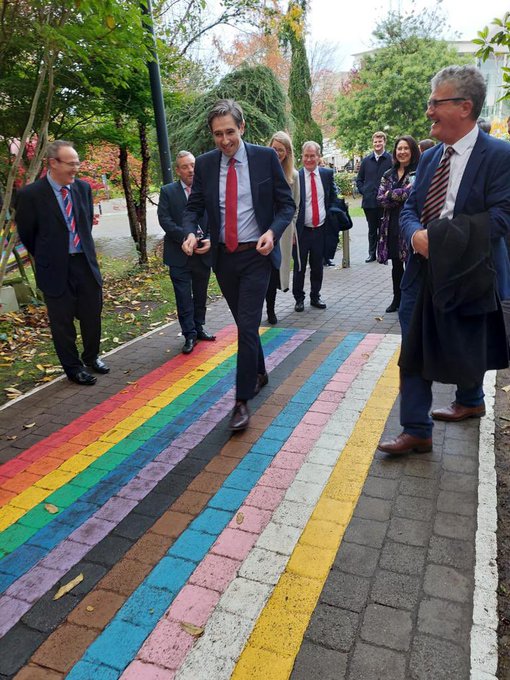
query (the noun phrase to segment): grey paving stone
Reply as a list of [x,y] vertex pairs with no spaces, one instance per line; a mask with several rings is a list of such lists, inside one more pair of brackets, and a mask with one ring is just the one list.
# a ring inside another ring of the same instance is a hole
[[350,666],[348,680],[406,680],[406,658],[404,654],[360,642],[356,645]]
[[428,561],[453,567],[457,569],[464,570],[468,569],[474,562],[474,547],[472,542],[443,537],[434,535],[431,538],[427,557]]
[[450,455],[443,455],[443,468],[448,471],[469,474],[476,474],[478,469],[478,460],[474,457],[470,458],[465,456],[457,455],[458,456]]
[[385,499],[393,499],[399,484],[398,480],[394,479],[389,479],[369,476],[366,480],[363,489],[363,493],[368,496]]
[[412,620],[410,612],[376,604],[369,604],[365,611],[361,631],[361,637],[366,641],[400,651],[405,651],[409,649],[412,637]]
[[437,493],[437,480],[428,478],[408,476],[406,475],[402,477],[399,488],[399,493],[419,497],[430,498],[434,498]]
[[428,542],[430,531],[430,527],[428,523],[410,519],[398,517],[393,517],[390,522],[388,533],[388,537],[395,541],[411,545],[426,546]]
[[108,535],[89,552],[86,556],[87,561],[111,566],[117,563],[117,561],[123,557],[133,544],[130,540],[120,536]]
[[381,522],[373,520],[369,520],[357,517],[353,517],[344,535],[345,540],[378,548],[382,546],[388,526],[388,522]]
[[356,544],[343,540],[334,562],[333,567],[350,573],[368,577],[372,576],[376,568],[379,555],[379,551],[373,548]]
[[458,437],[454,438],[451,431],[449,431],[444,440],[444,454],[450,456],[462,456],[474,458],[478,458],[478,441],[474,439],[471,432],[467,431],[464,433],[458,433]]
[[389,570],[406,574],[415,575],[420,575],[424,569],[427,548],[389,541],[385,541],[380,559],[380,566]]
[[458,602],[471,602],[473,584],[472,579],[450,567],[440,565],[430,564],[426,566],[423,588],[426,594],[435,597],[452,600]]
[[444,513],[438,512],[436,515],[434,525],[434,533],[440,535],[453,538],[457,538],[463,540],[473,540],[476,527],[475,518],[471,517],[461,516],[457,514]]
[[367,601],[370,588],[370,581],[366,578],[343,572],[335,569],[331,571],[325,584],[320,597],[320,601],[333,606],[357,612],[361,612],[364,608]]
[[440,489],[465,493],[469,493],[473,494],[476,493],[478,484],[478,478],[476,474],[466,474],[449,471],[444,471],[441,476],[440,483]]
[[409,667],[409,677],[415,680],[469,680],[469,654],[468,649],[464,649],[450,642],[423,635],[417,635],[413,641],[412,649]]
[[421,580],[416,576],[412,576],[380,569],[375,573],[375,579],[371,593],[371,599],[376,603],[400,609],[404,609],[413,610],[419,599]]
[[471,609],[469,605],[459,603],[435,598],[428,598],[421,601],[418,613],[418,629],[420,632],[447,639],[454,642],[466,644],[469,638],[469,634],[471,625]]
[[471,494],[448,491],[440,491],[437,502],[437,508],[439,512],[452,513],[460,515],[471,516],[475,515],[477,506],[477,498],[476,494]]
[[42,643],[46,636],[42,633],[32,629],[22,624],[18,624],[4,635],[0,641],[0,673],[12,678],[15,673],[27,662],[34,652]]
[[369,472],[370,476],[382,477],[392,479],[399,479],[402,475],[402,466],[397,463],[399,462],[392,459],[385,459],[383,460],[374,460],[371,465]]
[[436,462],[432,462],[425,460],[416,458],[408,460],[405,466],[405,474],[407,475],[432,479],[438,477],[440,470],[440,465]]
[[386,521],[390,519],[392,504],[393,503],[389,500],[367,496],[363,493],[360,497],[356,505],[354,512],[354,516],[381,521]]
[[419,497],[415,497],[408,495],[399,494],[396,499],[393,510],[393,515],[422,521],[429,520],[432,516],[435,506],[434,502],[430,499]]
[[291,680],[309,680],[312,678],[320,678],[320,680],[342,680],[346,677],[348,654],[326,648],[306,640],[304,640],[295,662],[293,671],[291,675]]
[[359,615],[353,612],[341,609],[325,604],[319,603],[313,614],[306,632],[305,637],[309,640],[335,650],[343,652],[349,652],[355,640],[359,621]]
[[72,610],[76,607],[80,600],[72,595],[71,593],[55,601],[52,599],[57,589],[53,589],[41,598],[22,618],[22,622],[31,628],[45,633],[49,633],[56,629]]

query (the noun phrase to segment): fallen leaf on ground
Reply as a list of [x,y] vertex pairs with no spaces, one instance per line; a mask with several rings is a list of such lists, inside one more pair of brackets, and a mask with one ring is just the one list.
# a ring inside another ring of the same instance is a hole
[[205,628],[197,626],[193,624],[184,622],[180,622],[180,627],[189,634],[197,638],[203,635]]
[[51,514],[55,514],[59,512],[59,508],[53,504],[49,503],[48,503],[44,505],[44,509]]
[[380,321],[384,320],[382,319],[384,318],[380,316],[376,316],[375,318],[374,316],[375,320]]
[[87,613],[88,612],[92,612],[94,611],[94,607],[90,605],[89,604],[86,608]]
[[510,390],[510,384],[507,385],[501,388],[503,392],[509,392]]
[[243,523],[244,519],[244,515],[242,512],[238,512],[236,516],[236,523],[239,525]]
[[53,598],[53,600],[57,600],[61,598],[61,597],[69,592],[73,589],[80,583],[84,580],[83,572],[81,573],[66,584],[61,587],[56,593]]
[[34,422],[26,424],[23,425],[23,429],[30,429],[32,428],[37,424]]
[[11,436],[7,436],[6,439],[10,441],[16,440],[17,438],[17,436],[15,435]]

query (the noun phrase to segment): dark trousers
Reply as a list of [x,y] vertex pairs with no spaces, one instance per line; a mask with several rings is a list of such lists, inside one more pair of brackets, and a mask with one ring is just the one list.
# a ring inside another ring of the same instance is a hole
[[[420,375],[408,374],[401,370],[400,375],[400,420],[404,432],[422,438],[429,438],[432,434],[433,422],[429,414],[432,403],[432,382],[424,379]],[[399,317],[402,333],[402,340],[404,343],[408,333],[414,307],[421,285],[421,276],[418,275],[410,286],[403,290],[399,310]],[[480,405],[484,400],[483,384],[468,388],[457,387],[455,399],[460,404],[470,407]]]
[[196,337],[205,324],[207,292],[210,275],[210,267],[204,263],[200,256],[194,255],[188,258],[188,263],[183,266],[170,266],[169,271],[175,294],[178,317],[183,336],[187,338]]
[[383,215],[383,208],[363,208],[368,225],[368,251],[369,257],[375,257],[377,244],[379,236],[380,223]]
[[253,397],[258,374],[265,373],[265,362],[259,332],[263,306],[272,267],[269,257],[261,255],[253,248],[242,252],[229,253],[220,245],[218,252],[215,271],[219,285],[236,322],[238,329],[238,346],[236,380],[236,399],[246,401]]
[[274,313],[277,290],[280,286],[280,275],[279,270],[272,266],[271,271],[270,278],[265,298],[268,313],[273,310]]
[[400,287],[402,279],[404,272],[404,264],[399,258],[395,258],[391,260],[392,264],[392,274],[393,296],[393,301],[398,305],[400,304],[401,296],[401,291]]
[[315,301],[320,297],[320,293],[323,279],[324,235],[325,226],[314,228],[310,228],[304,227],[302,232],[299,236],[299,243],[301,263],[301,270],[298,264],[296,246],[293,246],[293,257],[294,261],[293,278],[293,285],[292,292],[296,301],[304,301],[305,297],[304,286],[307,263],[309,260],[310,268],[310,298]]
[[[94,277],[84,254],[69,256],[68,279],[66,291],[59,297],[45,296],[52,337],[56,352],[63,368],[67,375],[73,375],[82,369],[83,364],[90,364],[99,356],[101,328],[102,290]],[[75,318],[79,320],[81,334],[83,345],[82,361],[80,359],[76,343],[76,329],[74,323]]]

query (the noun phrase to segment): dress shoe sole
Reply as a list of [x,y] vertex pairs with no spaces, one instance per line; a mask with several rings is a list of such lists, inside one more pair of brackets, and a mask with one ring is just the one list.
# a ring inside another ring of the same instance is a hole
[[433,448],[432,445],[419,445],[405,449],[401,450],[393,450],[390,448],[385,448],[380,445],[376,448],[381,451],[390,455],[405,455],[411,453],[427,453],[431,452]]
[[459,422],[473,418],[481,418],[486,415],[486,411],[484,410],[478,413],[471,413],[463,415],[459,417],[453,416],[445,416],[440,414],[436,414],[432,413],[431,416],[433,420],[447,422]]

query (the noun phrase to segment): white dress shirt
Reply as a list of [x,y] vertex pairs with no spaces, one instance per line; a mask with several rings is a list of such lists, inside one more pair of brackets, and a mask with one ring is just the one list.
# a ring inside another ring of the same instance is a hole
[[[315,178],[315,182],[317,190],[317,194],[319,213],[319,224],[316,226],[322,226],[326,219],[325,200],[324,190],[318,167],[317,166],[313,172]],[[310,171],[304,169],[305,185],[305,214],[304,225],[307,227],[313,227],[312,220],[312,208]]]

